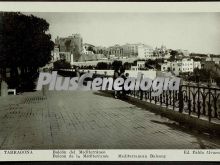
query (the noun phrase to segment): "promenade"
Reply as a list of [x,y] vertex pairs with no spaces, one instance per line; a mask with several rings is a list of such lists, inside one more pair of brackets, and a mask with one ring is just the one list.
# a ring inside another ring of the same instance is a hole
[[36,92],[29,92],[16,96],[0,97],[0,149],[89,149],[174,149],[197,148],[220,148],[220,139],[216,138],[210,139],[206,136],[193,133],[178,127],[174,122],[155,114],[118,99],[115,99],[109,95],[100,92],[88,91],[46,91],[45,97],[40,90]]

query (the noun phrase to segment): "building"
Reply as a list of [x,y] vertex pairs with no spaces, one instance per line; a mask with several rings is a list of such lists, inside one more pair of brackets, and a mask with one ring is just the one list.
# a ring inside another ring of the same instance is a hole
[[161,71],[169,71],[175,74],[175,75],[179,75],[179,73],[182,73],[193,72],[195,68],[197,68],[201,69],[201,63],[198,61],[193,61],[193,59],[184,58],[184,59],[177,61],[171,62],[167,62],[161,65]]
[[179,49],[175,50],[179,53],[177,54],[181,54],[185,57],[189,57],[190,54],[188,50]]
[[85,43],[84,42],[83,47],[87,50],[91,50],[89,49],[94,50],[95,46],[91,44]]
[[106,57],[102,54],[82,54],[79,59],[78,61],[80,62],[93,61],[97,61],[105,59],[104,57]]
[[72,57],[74,61],[78,61],[82,53],[83,49],[83,40],[80,34],[73,34],[72,36],[61,38],[57,37],[55,40],[55,44],[58,45],[60,53],[61,52],[66,52],[70,53],[73,57]]
[[152,59],[153,57],[153,51],[152,47],[151,47],[147,45],[141,44],[143,45],[139,45],[138,48],[138,58],[143,59]]
[[175,75],[179,75],[180,72],[182,72],[182,61],[175,61],[177,62],[172,62],[171,65],[170,71]]
[[104,56],[109,58],[109,48],[108,48],[101,46],[98,46],[94,47],[95,52],[98,54],[103,54]]
[[129,43],[126,44],[122,46],[123,50],[123,56],[129,58],[137,57],[138,55],[138,46],[142,44],[127,44]]
[[145,61],[137,61],[137,62],[136,66],[131,66],[131,70],[135,71],[142,70],[145,68]]
[[54,62],[60,60],[59,48],[57,44],[56,46],[55,44],[54,49],[51,53],[52,55],[52,62]]
[[216,63],[214,64],[220,64],[220,57],[212,57],[208,56],[210,57],[206,58],[206,61],[212,61]]
[[171,69],[171,62],[165,62],[167,63],[163,63],[161,66],[161,71],[170,71]]
[[72,55],[71,52],[59,52],[60,58],[62,60],[64,60],[68,62],[72,65],[74,61],[73,53]]
[[140,70],[139,69],[138,66],[131,66],[131,70],[136,71]]
[[115,55],[115,57],[122,58],[123,56],[123,49],[120,45],[116,44],[116,45],[109,47],[109,55]]
[[94,52],[93,51],[89,51],[84,45],[83,47],[82,54],[94,54]]
[[201,62],[199,61],[194,61],[193,66],[194,70],[196,68],[201,69],[202,67],[201,66]]
[[160,58],[161,60],[161,58],[165,59],[169,59],[171,55],[170,54],[171,50],[166,48],[166,46],[162,45],[160,45],[162,46],[158,48],[158,47],[155,48],[153,52],[153,58],[156,59]]
[[184,58],[183,60],[182,58],[182,70],[183,74],[185,72],[193,72],[194,68],[193,62],[194,63],[193,59],[188,59]]
[[167,46],[161,45],[161,47],[157,48],[157,46],[153,52],[153,57],[156,58],[163,58],[168,59],[170,57],[170,53],[168,49],[165,47]]
[[[167,59],[169,59],[171,56],[169,51],[165,52],[167,53],[161,58]],[[158,57],[160,58],[162,57]]]
[[142,69],[145,68],[145,61],[137,61],[137,65],[138,69]]
[[201,68],[202,67],[204,69],[208,70],[212,70],[214,68],[215,64],[215,62],[213,61],[206,61],[202,62]]
[[174,75],[179,75],[180,72],[182,72],[182,62],[181,61],[178,61],[174,62],[167,62],[161,65],[161,71],[164,72],[170,72]]

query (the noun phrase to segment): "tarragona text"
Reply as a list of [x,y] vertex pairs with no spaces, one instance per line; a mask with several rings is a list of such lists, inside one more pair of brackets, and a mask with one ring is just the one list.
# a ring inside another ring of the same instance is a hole
[[180,78],[176,77],[172,78],[166,77],[157,77],[153,80],[147,77],[143,77],[142,73],[138,73],[137,77],[128,77],[125,79],[121,77],[114,79],[111,77],[97,77],[93,79],[93,73],[86,73],[79,77],[62,77],[57,75],[57,71],[53,71],[52,73],[41,72],[39,75],[37,86],[36,90],[42,90],[43,85],[49,85],[49,90],[58,90],[56,91],[65,90],[69,90],[71,91],[76,90],[80,90],[84,91],[93,90],[97,91],[98,90],[114,90],[118,91],[123,90],[127,91],[132,90],[140,90],[145,91],[152,90],[152,96],[157,96],[161,94],[163,90],[179,90],[180,80]]

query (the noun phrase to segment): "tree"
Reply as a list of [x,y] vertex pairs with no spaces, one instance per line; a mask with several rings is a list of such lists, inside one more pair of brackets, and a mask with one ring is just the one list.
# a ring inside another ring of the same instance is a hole
[[112,65],[112,69],[115,70],[120,70],[118,69],[122,67],[122,61],[114,60],[116,61],[113,61]]
[[104,62],[98,62],[96,68],[97,69],[108,69],[108,63]]
[[190,53],[189,57],[190,55],[190,57],[194,57],[207,58],[209,56],[207,54],[195,53]]
[[178,51],[174,50],[171,50],[170,55],[171,55],[170,60],[171,61],[175,61],[176,60],[178,55]]
[[53,48],[54,44],[51,40],[51,35],[47,33],[49,28],[49,24],[44,19],[36,17],[32,15],[28,16],[18,12],[1,12],[0,17],[1,21],[0,22],[0,59],[1,69],[10,68],[11,72],[11,79],[15,82],[19,79],[18,83],[10,84],[13,88],[17,88],[21,81],[30,81],[29,78],[33,78],[34,75],[36,75],[38,68],[46,65],[51,59],[51,52]]
[[126,62],[125,62],[123,66],[125,69],[126,70],[130,70],[132,65],[132,63]]
[[203,69],[195,68],[192,75],[187,78],[191,81],[199,81],[206,82],[210,80],[208,79],[215,76],[212,76],[211,71],[212,70]]
[[134,62],[133,60],[132,66],[137,66],[137,60],[135,60]]
[[88,51],[92,51],[95,55],[96,53],[96,51],[95,51],[93,46],[90,45],[88,48]]

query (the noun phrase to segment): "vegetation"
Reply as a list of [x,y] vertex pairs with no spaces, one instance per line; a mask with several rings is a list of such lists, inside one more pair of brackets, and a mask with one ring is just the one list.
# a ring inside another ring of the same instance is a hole
[[195,81],[196,82],[200,81],[203,82],[207,82],[209,79],[210,78],[212,77],[211,72],[210,70],[205,69],[201,69],[195,68],[192,74],[193,75],[191,75],[187,78],[191,81]]
[[113,61],[112,65],[112,69],[115,70],[120,70],[118,69],[122,67],[122,61],[114,60],[116,61]]
[[125,70],[130,70],[131,69],[132,63],[126,62],[123,64],[123,66]]
[[190,57],[198,57],[205,58],[209,56],[206,54],[196,53],[192,53],[191,52]]
[[65,60],[59,60],[55,62],[54,63],[54,67],[55,71],[57,69],[64,69],[65,68],[66,69],[70,69],[71,68],[71,64]]
[[218,55],[210,54],[210,57],[213,58],[219,58],[220,56],[220,55]]
[[105,62],[98,62],[96,68],[97,69],[103,70],[108,69],[110,69],[111,66],[107,63]]
[[89,46],[88,49],[88,51],[92,51],[95,55],[96,53],[96,51],[95,51],[93,46]]
[[145,62],[145,68],[150,68],[148,69],[157,68],[155,69],[160,70],[161,68],[161,67],[160,63],[164,63],[164,59],[157,59],[153,60],[149,59]]
[[195,68],[192,74],[188,76],[188,78],[187,79],[191,81],[198,82],[208,82],[212,79],[215,80],[216,83],[219,87],[220,85],[220,75],[216,72],[212,71],[214,70],[208,69],[203,69],[203,68],[201,69]]
[[183,53],[181,53],[176,50],[172,50],[171,49],[170,54],[171,55],[169,61],[173,61],[181,59],[183,57]]
[[49,28],[49,24],[44,19],[36,17],[32,15],[28,16],[17,12],[1,12],[0,15],[1,20],[0,23],[0,58],[1,70],[3,70],[3,77],[6,78],[5,72],[6,68],[10,68],[10,80],[8,82],[10,88],[20,88],[26,90],[25,84],[29,82],[33,83],[34,79],[35,79],[37,74],[38,68],[46,65],[51,59],[51,51],[53,48],[54,44],[51,40],[51,35],[47,33]]

